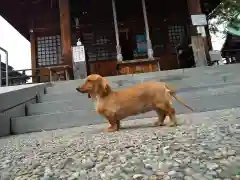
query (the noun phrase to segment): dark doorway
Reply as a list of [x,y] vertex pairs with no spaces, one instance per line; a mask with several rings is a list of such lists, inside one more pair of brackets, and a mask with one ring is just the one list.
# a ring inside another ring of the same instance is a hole
[[122,53],[123,59],[124,60],[133,60],[134,57],[133,56],[132,35],[129,31],[120,31],[119,35],[119,39]]

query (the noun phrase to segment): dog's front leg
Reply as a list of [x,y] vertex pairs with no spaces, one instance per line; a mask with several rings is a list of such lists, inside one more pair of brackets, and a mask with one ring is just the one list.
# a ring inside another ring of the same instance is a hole
[[107,119],[109,123],[108,127],[104,129],[104,132],[111,132],[118,131],[120,126],[120,122],[116,121],[116,119],[112,117],[106,117],[106,119]]

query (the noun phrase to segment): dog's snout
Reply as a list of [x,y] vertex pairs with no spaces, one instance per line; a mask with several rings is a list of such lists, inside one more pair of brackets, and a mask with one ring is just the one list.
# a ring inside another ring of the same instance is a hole
[[76,88],[76,91],[80,92],[79,88]]

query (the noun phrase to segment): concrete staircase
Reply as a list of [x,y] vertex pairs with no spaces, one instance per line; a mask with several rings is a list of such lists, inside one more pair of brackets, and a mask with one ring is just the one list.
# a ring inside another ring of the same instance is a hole
[[[220,66],[216,68],[211,67],[190,69],[185,71],[181,70],[150,73],[142,74],[131,76],[132,75],[113,77],[107,77],[108,80],[112,88],[116,90],[122,89],[140,82],[152,80],[159,81],[159,80],[168,82],[177,87],[179,96],[189,105],[196,109],[196,112],[210,111],[215,110],[232,108],[240,106],[240,81],[236,75],[239,74],[238,69],[234,66],[225,66],[225,68]],[[94,111],[94,103],[86,96],[75,91],[76,87],[84,81],[82,80],[76,80],[72,81],[55,83],[52,87],[48,87],[45,95],[41,96],[38,103],[27,105],[27,116],[12,118],[11,122],[12,128],[12,132],[16,134],[40,131],[43,130],[49,130],[94,124],[105,123],[106,121]],[[156,116],[156,112],[147,113],[127,118],[127,120],[152,117]],[[174,101],[174,106],[178,114],[189,113],[189,112],[186,108]]]

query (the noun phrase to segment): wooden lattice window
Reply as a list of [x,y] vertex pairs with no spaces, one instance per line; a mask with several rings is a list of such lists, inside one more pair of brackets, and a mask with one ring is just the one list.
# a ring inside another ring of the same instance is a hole
[[176,47],[180,42],[181,41],[181,37],[183,34],[185,30],[184,31],[184,26],[180,25],[172,25],[168,26],[168,31],[169,41],[172,47]]
[[109,36],[105,35],[100,35],[96,37],[96,42],[95,47],[96,45],[96,51],[97,59],[99,60],[110,59],[114,59],[115,57],[112,53],[115,49],[114,45],[112,45],[111,40],[111,38]]
[[61,46],[61,42],[60,35],[54,35],[56,36],[51,36],[37,37],[37,51],[38,55],[37,57],[38,67],[45,66],[54,65],[59,64],[59,62],[61,58],[61,51],[62,53]]

